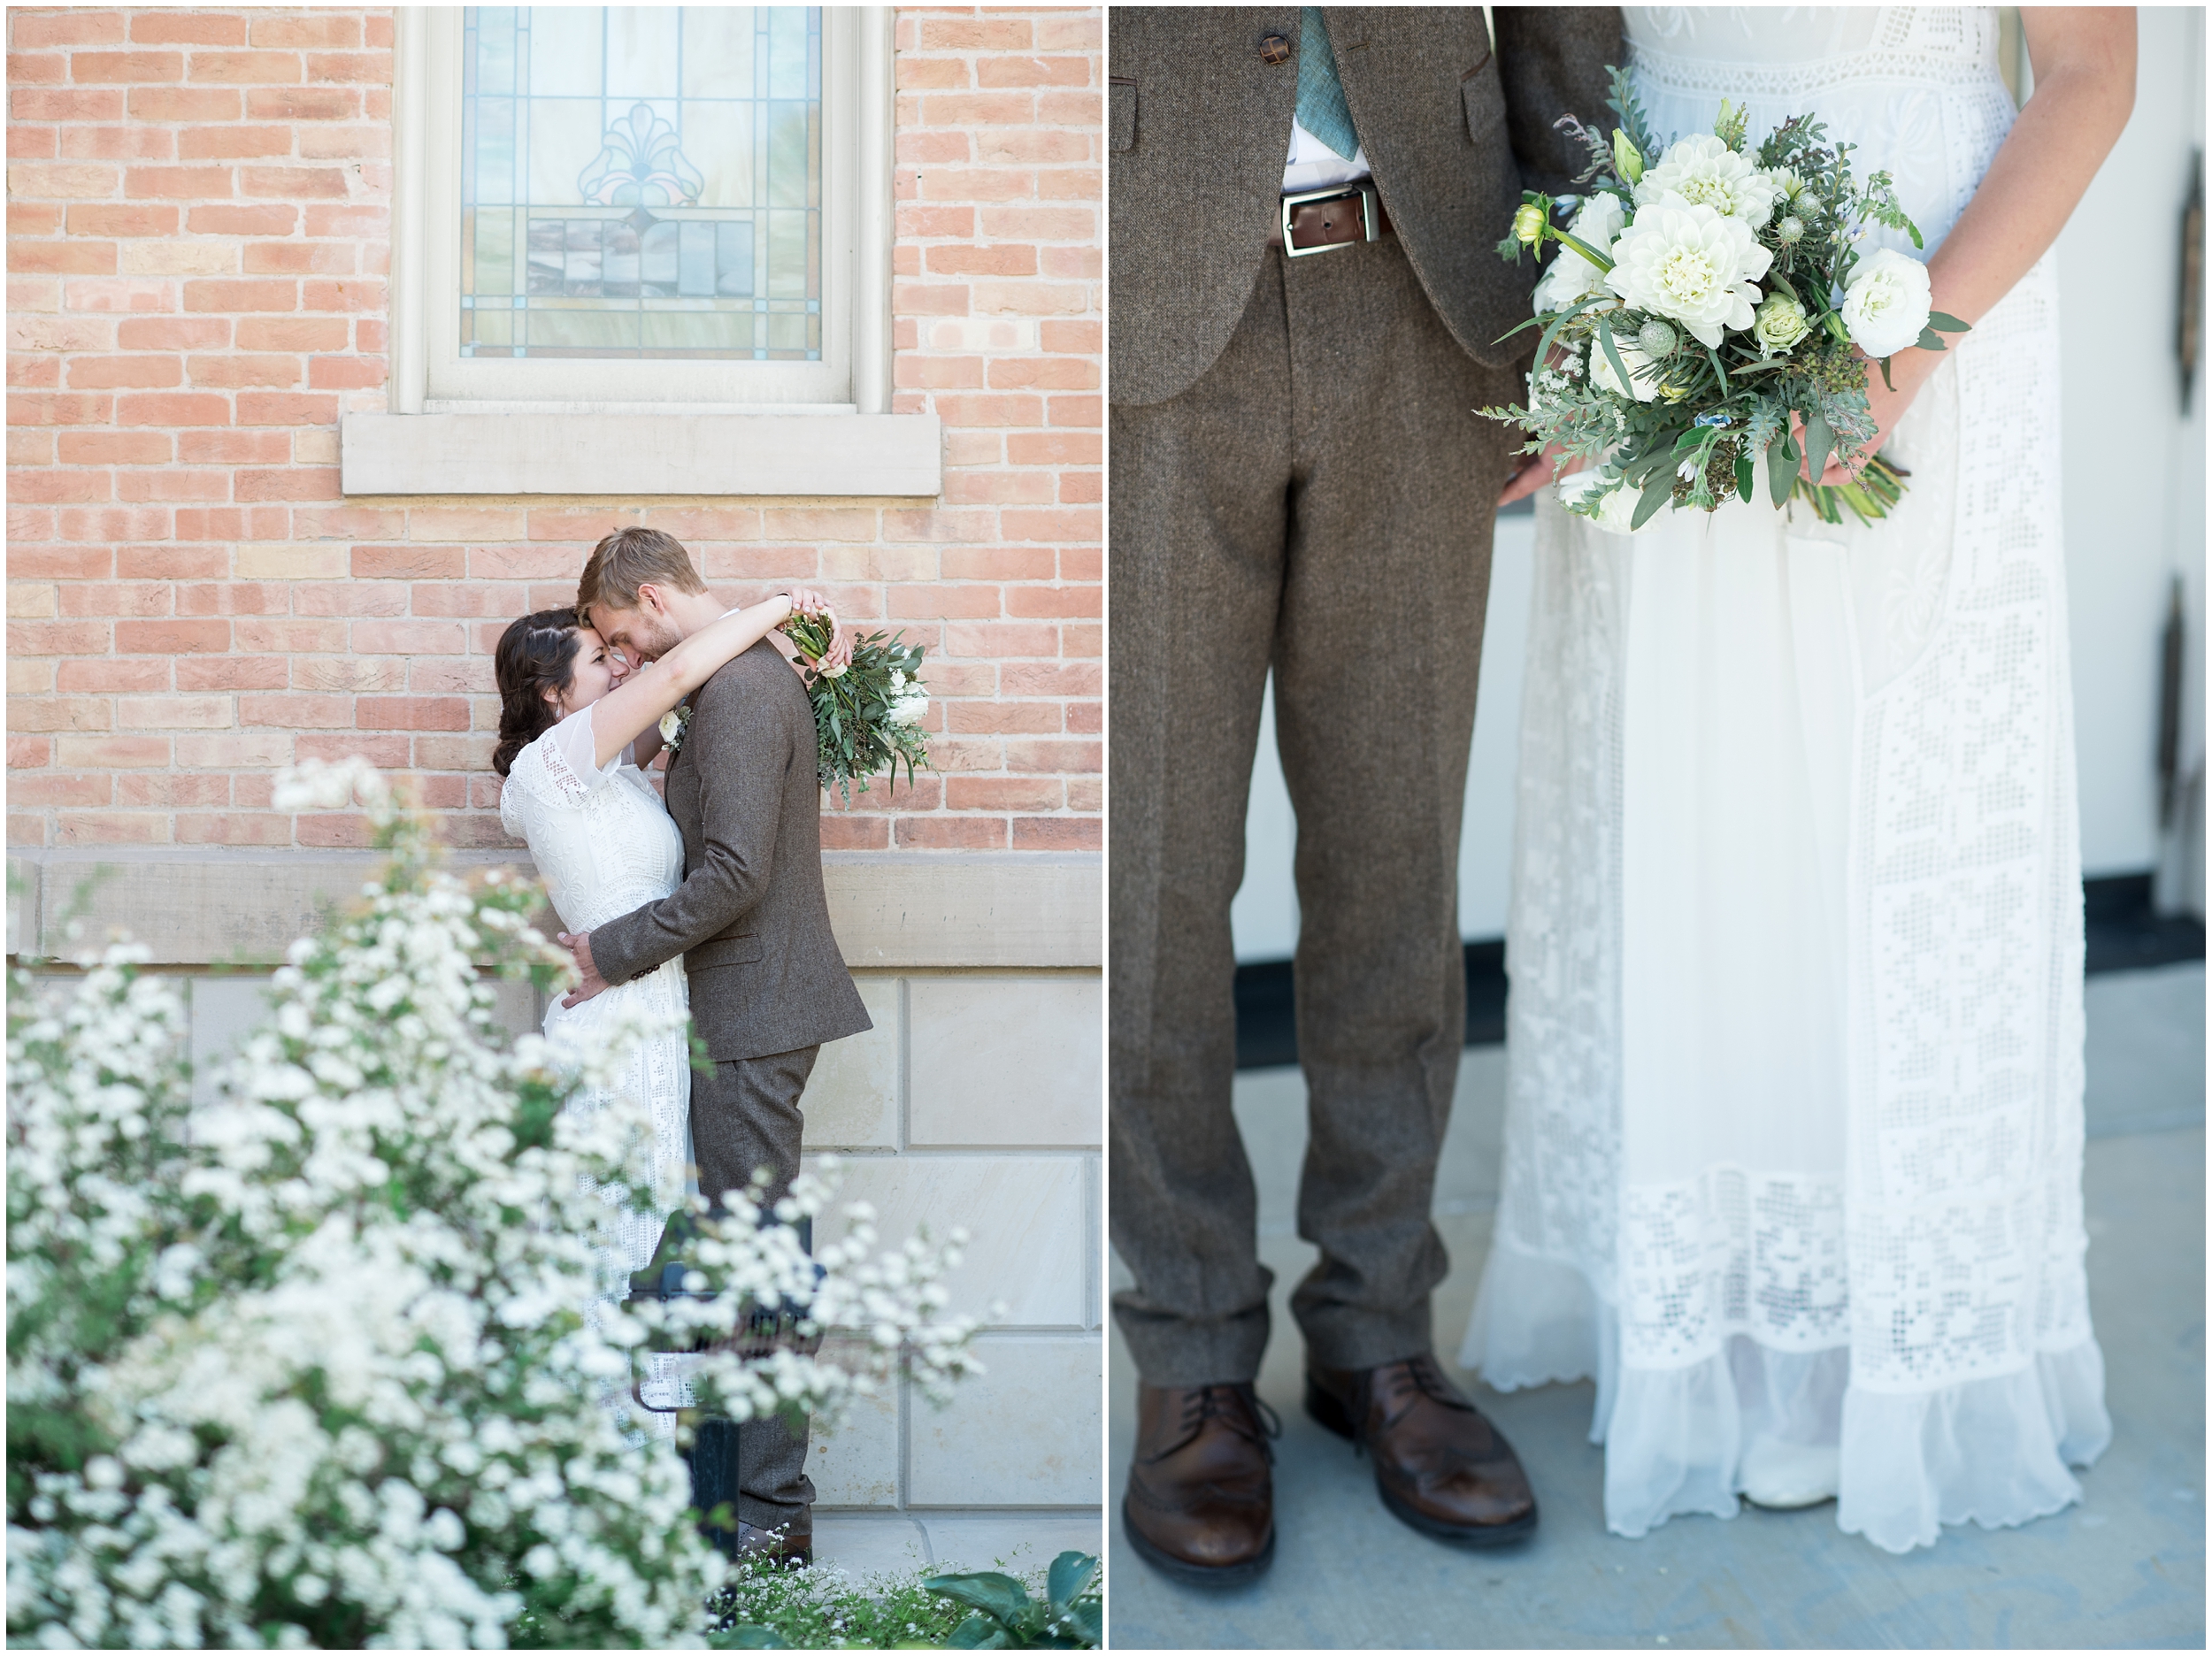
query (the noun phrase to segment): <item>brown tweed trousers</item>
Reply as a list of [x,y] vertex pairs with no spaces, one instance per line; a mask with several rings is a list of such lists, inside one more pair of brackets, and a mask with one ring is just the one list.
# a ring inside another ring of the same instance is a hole
[[[665,801],[685,842],[685,880],[672,895],[599,927],[589,935],[593,961],[609,984],[623,982],[683,954],[694,1024],[713,1061],[712,1071],[693,1077],[691,1124],[702,1190],[711,1199],[747,1185],[757,1168],[771,1169],[771,1198],[787,1190],[799,1168],[803,1128],[800,1100],[820,1045],[872,1027],[830,927],[822,878],[814,718],[803,685],[773,645],[765,639],[723,667],[695,694],[689,730],[667,770]],[[738,1518],[768,1529],[804,1517],[815,1493],[803,1471],[807,1434],[772,1424],[741,1432]]]
[[1495,502],[1519,439],[1471,410],[1517,398],[1518,361],[1492,341],[1525,317],[1531,275],[1495,258],[1523,184],[1560,190],[1579,159],[1549,126],[1563,111],[1602,118],[1605,64],[1621,60],[1617,11],[1499,8],[1494,58],[1479,9],[1330,9],[1327,19],[1348,104],[1396,234],[1295,260],[1268,246],[1295,95],[1296,61],[1265,63],[1262,37],[1299,38],[1299,8],[1121,10],[1111,30],[1110,775],[1110,1165],[1113,1238],[1137,1285],[1116,1297],[1116,1317],[1148,1382],[1173,1386],[1253,1379],[1267,1338],[1269,1274],[1256,1260],[1255,1188],[1229,1103],[1235,1052],[1230,902],[1243,876],[1243,818],[1265,681],[1273,672],[1278,743],[1298,822],[1296,1015],[1312,1127],[1299,1198],[1299,1230],[1321,1254],[1291,1301],[1315,1363],[1360,1369],[1430,1349],[1429,1296],[1448,1264],[1428,1215],[1464,1026],[1455,870]]

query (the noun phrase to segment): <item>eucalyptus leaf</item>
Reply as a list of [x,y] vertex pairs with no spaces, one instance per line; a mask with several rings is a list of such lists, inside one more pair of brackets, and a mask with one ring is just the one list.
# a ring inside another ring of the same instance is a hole
[[1798,455],[1786,425],[1767,449],[1771,503],[1778,509],[1786,503],[1793,486]]
[[1827,460],[1834,446],[1833,433],[1826,419],[1819,414],[1813,414],[1807,418],[1805,426],[1805,444],[1808,459],[1807,475],[1816,481],[1824,470]]
[[1931,310],[1928,319],[1928,326],[1940,332],[1957,333],[1970,331],[1972,326],[1946,312]]
[[1916,348],[1929,350],[1942,351],[1947,349],[1943,342],[1940,334],[1931,327],[1924,327],[1915,342]]
[[1671,499],[1673,479],[1672,471],[1667,471],[1656,477],[1645,487],[1632,518],[1631,530],[1642,527]]

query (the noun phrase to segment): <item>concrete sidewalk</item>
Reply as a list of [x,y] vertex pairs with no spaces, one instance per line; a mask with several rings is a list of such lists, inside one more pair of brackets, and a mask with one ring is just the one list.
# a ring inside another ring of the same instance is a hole
[[[1133,1433],[1134,1374],[1118,1337],[1111,1342],[1110,1641],[1122,1648],[1830,1646],[2203,1647],[2204,968],[2196,964],[2091,979],[2086,1196],[2093,1315],[2106,1358],[2115,1442],[2082,1477],[2084,1502],[2019,1530],[1947,1529],[1939,1545],[1898,1559],[1837,1530],[1833,1505],[1788,1514],[1747,1507],[1732,1521],[1685,1516],[1632,1543],[1603,1529],[1601,1449],[1587,1442],[1593,1390],[1586,1383],[1503,1395],[1471,1388],[1523,1456],[1544,1505],[1541,1530],[1527,1546],[1485,1555],[1451,1550],[1404,1529],[1378,1505],[1366,1464],[1299,1411],[1300,1342],[1284,1301],[1314,1253],[1294,1235],[1294,1183],[1305,1141],[1302,1084],[1294,1070],[1240,1075],[1236,1108],[1261,1188],[1262,1255],[1278,1274],[1275,1331],[1258,1389],[1284,1419],[1277,1465],[1278,1558],[1267,1581],[1241,1593],[1214,1595],[1179,1587],[1143,1566],[1120,1541],[1118,1512]],[[1439,1184],[1438,1213],[1454,1269],[1437,1301],[1437,1344],[1448,1358],[1463,1331],[1489,1235],[1502,1123],[1503,1049],[1469,1050]]]

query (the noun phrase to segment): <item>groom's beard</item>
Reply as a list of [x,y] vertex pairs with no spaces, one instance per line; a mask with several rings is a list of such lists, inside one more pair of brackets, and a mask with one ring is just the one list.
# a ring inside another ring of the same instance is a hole
[[685,635],[670,621],[655,622],[641,616],[640,625],[631,630],[628,640],[642,663],[654,662],[671,652],[681,642]]

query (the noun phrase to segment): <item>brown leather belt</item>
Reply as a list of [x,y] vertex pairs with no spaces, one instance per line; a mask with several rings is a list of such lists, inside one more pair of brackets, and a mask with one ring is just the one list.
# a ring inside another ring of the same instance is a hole
[[1287,257],[1302,257],[1344,246],[1376,241],[1391,232],[1391,224],[1371,180],[1355,184],[1286,195],[1281,199],[1280,218],[1271,244],[1282,247]]

